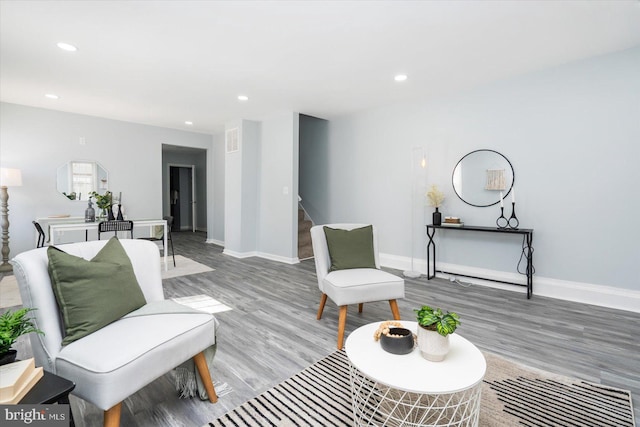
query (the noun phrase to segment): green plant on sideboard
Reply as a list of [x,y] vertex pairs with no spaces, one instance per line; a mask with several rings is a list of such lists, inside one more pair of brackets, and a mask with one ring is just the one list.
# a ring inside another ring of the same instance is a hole
[[94,191],[90,193],[90,196],[94,198],[96,202],[97,207],[101,209],[107,209],[111,207],[112,203],[112,194],[110,191],[106,191],[103,195],[98,194],[98,193]]

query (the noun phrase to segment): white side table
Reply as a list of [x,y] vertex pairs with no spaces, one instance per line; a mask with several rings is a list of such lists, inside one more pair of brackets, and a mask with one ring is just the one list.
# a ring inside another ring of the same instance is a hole
[[[481,352],[471,342],[456,334],[450,335],[450,352],[443,362],[429,362],[421,356],[417,347],[411,353],[404,355],[394,355],[383,350],[379,342],[374,341],[373,335],[381,322],[362,326],[349,335],[344,346],[350,363],[350,380],[353,399],[354,426],[447,426],[466,427],[478,425],[482,382],[486,369],[486,362]],[[399,321],[403,326],[415,333],[418,327],[417,322]]]

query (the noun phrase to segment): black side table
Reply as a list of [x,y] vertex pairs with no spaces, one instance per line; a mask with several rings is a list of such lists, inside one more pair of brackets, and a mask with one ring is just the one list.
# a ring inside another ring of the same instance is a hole
[[[69,404],[69,394],[75,387],[75,383],[52,373],[44,371],[44,375],[24,397],[20,400],[19,404],[51,404],[56,403],[65,404]],[[71,427],[75,426],[71,409],[69,407],[70,423]]]

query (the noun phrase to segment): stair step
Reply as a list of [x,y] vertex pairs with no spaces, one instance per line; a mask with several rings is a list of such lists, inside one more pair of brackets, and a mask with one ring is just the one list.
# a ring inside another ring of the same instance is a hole
[[298,232],[310,232],[310,230],[313,225],[311,221],[303,221],[298,223]]
[[298,237],[298,248],[299,248],[306,245],[311,245],[311,238],[310,234],[299,234]]
[[298,258],[302,260],[303,259],[305,259],[313,257],[313,250],[311,246],[307,245],[303,247],[299,247],[298,252]]
[[313,252],[310,230],[313,225],[311,221],[305,219],[305,214],[303,209],[299,208],[298,211],[298,257],[300,260],[314,257]]

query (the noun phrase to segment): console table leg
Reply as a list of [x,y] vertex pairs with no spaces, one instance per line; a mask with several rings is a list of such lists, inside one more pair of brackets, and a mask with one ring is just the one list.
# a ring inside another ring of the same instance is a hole
[[527,253],[527,266],[526,270],[527,280],[527,298],[530,299],[533,292],[532,288],[533,282],[533,254],[532,243],[533,235],[534,234],[530,233],[526,235]]
[[58,404],[65,404],[69,406],[69,427],[75,427],[75,423],[68,395],[62,397],[58,400]]
[[431,228],[427,225],[427,235],[429,240],[427,246],[427,279],[429,280],[435,277],[436,273],[436,248],[435,243],[433,239],[435,232],[435,228]]

